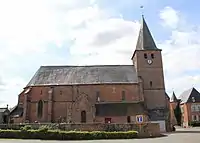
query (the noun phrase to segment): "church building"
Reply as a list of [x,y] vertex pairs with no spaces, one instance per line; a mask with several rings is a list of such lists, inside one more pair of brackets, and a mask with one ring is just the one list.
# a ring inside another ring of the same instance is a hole
[[19,95],[18,104],[12,112],[11,115],[11,121],[15,123],[23,122],[27,122],[31,123],[36,122],[52,122],[81,123],[138,123],[136,116],[141,115],[143,116],[142,122],[155,122],[159,123],[162,130],[165,130],[169,120],[168,102],[166,97],[162,58],[162,50],[157,47],[146,23],[144,17],[142,17],[141,26],[138,39],[135,50],[130,58],[132,61],[132,65],[102,65],[80,66],[41,66],[24,89]]

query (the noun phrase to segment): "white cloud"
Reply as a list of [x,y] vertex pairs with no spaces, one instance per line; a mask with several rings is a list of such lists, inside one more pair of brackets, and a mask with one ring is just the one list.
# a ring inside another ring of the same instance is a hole
[[160,18],[162,19],[164,23],[162,23],[166,26],[168,26],[172,28],[177,28],[177,26],[179,22],[179,12],[178,12],[172,8],[170,7],[166,7],[162,10],[161,10],[160,14]]
[[170,28],[174,28],[171,32],[171,36],[166,40],[160,44],[160,47],[165,51],[164,58],[164,63],[166,79],[166,86],[170,93],[174,90],[178,93],[178,95],[185,90],[186,90],[192,87],[196,87],[199,91],[200,89],[200,75],[199,70],[200,66],[199,59],[200,49],[199,51],[200,41],[200,30],[198,26],[194,29],[191,23],[187,23],[187,25],[182,22],[186,21],[181,14],[172,8],[171,7],[167,7],[162,10],[160,16],[162,20],[163,18],[164,25],[167,25],[172,27]]

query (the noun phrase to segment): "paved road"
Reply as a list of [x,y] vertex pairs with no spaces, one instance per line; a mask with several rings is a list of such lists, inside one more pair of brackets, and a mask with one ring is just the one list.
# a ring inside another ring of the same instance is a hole
[[168,136],[159,138],[146,139],[142,139],[124,140],[109,140],[91,141],[57,141],[49,141],[31,140],[8,140],[10,139],[4,140],[0,139],[0,143],[61,143],[59,142],[64,143],[122,143],[120,142],[127,143],[200,143],[200,134],[199,132],[197,133],[179,133],[169,134]]

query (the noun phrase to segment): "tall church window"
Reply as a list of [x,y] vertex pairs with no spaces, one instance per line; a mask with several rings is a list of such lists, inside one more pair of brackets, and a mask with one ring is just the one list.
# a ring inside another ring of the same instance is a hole
[[131,121],[131,120],[130,116],[127,116],[127,123],[130,123]]
[[43,101],[41,99],[38,103],[37,114],[38,118],[41,118],[43,115]]
[[125,91],[122,91],[122,101],[126,100],[125,99]]
[[152,81],[150,81],[150,87],[152,87]]
[[148,54],[144,53],[144,58],[147,59],[147,55]]
[[154,54],[151,54],[151,58],[154,59]]
[[100,100],[100,92],[98,90],[96,93],[96,102],[99,102]]
[[86,111],[84,110],[82,111],[81,112],[81,123],[86,123]]

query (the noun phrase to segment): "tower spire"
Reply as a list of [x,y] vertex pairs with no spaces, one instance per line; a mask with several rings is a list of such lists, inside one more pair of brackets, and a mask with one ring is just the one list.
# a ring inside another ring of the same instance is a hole
[[141,26],[140,29],[137,43],[136,48],[136,50],[159,50],[156,45],[150,31],[144,18],[144,15],[142,14]]
[[178,100],[174,92],[175,91],[173,91],[171,99],[171,102],[177,102]]

